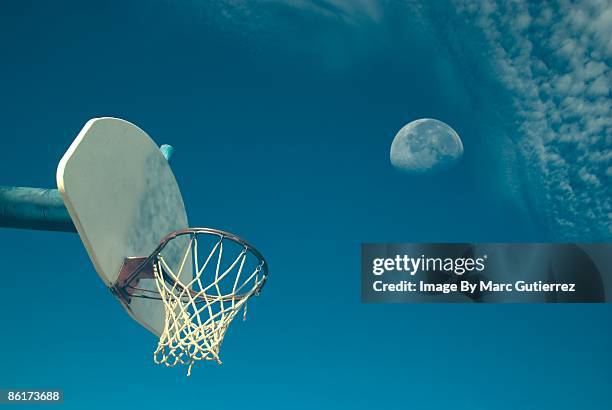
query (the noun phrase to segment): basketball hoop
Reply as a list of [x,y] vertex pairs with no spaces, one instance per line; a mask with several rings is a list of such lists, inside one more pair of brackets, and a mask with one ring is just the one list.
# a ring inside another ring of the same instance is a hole
[[188,377],[194,362],[201,360],[213,360],[220,364],[219,350],[229,325],[241,309],[245,320],[248,299],[260,292],[267,278],[268,266],[261,253],[242,239],[230,233],[208,228],[188,228],[172,232],[165,237],[149,257],[127,258],[122,266],[117,284],[113,287],[113,291],[128,309],[132,298],[154,299],[163,301],[165,316],[163,329],[159,335],[159,342],[154,354],[155,363],[172,367],[180,364],[188,366]]

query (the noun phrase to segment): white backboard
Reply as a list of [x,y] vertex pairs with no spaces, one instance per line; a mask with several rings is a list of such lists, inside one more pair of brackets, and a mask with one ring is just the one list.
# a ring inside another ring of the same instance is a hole
[[[59,163],[57,173],[57,184],[65,204],[84,245],[97,272],[108,287],[113,286],[117,280],[120,269],[125,258],[147,256],[156,248],[162,238],[172,231],[188,227],[187,216],[180,190],[169,164],[154,141],[142,130],[129,122],[115,118],[95,118],[87,122]],[[132,297],[127,309],[132,317],[153,332],[159,335],[163,327],[164,315],[163,305],[161,301]],[[155,290],[154,279],[142,279],[137,286]],[[184,271],[184,275],[191,276],[191,271]]]

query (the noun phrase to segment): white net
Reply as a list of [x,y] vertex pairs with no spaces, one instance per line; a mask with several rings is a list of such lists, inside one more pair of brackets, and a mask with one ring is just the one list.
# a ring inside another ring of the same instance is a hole
[[229,325],[241,309],[246,319],[247,300],[260,290],[265,280],[265,272],[262,272],[265,262],[259,254],[247,245],[221,234],[207,232],[199,238],[199,233],[192,233],[182,253],[178,254],[159,252],[153,267],[158,291],[164,304],[165,316],[164,326],[157,348],[154,353],[154,362],[168,366],[183,365],[189,366],[186,374],[190,375],[193,364],[200,360],[213,360],[220,364],[219,350]]

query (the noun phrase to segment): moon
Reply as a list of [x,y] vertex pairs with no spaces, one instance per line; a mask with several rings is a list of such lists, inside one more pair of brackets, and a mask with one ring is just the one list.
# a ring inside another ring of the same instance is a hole
[[396,169],[413,174],[435,173],[452,168],[463,155],[463,145],[459,136],[450,126],[443,122],[435,119],[418,119],[407,124],[398,131],[391,145],[390,154],[391,163]]

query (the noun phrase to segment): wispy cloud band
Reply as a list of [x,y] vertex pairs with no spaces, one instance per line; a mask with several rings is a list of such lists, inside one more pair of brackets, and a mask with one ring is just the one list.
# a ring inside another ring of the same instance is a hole
[[551,2],[501,1],[474,1],[456,0],[457,9],[477,24],[488,41],[497,76],[506,88],[512,92],[515,112],[520,121],[516,139],[524,157],[529,160],[529,172],[542,183],[528,188],[543,191],[537,206],[549,216],[551,224],[563,238],[588,240],[609,239],[612,235],[611,183],[612,173],[612,106],[610,95],[612,86],[610,64],[612,53],[612,2],[605,0],[571,2],[563,0]]

